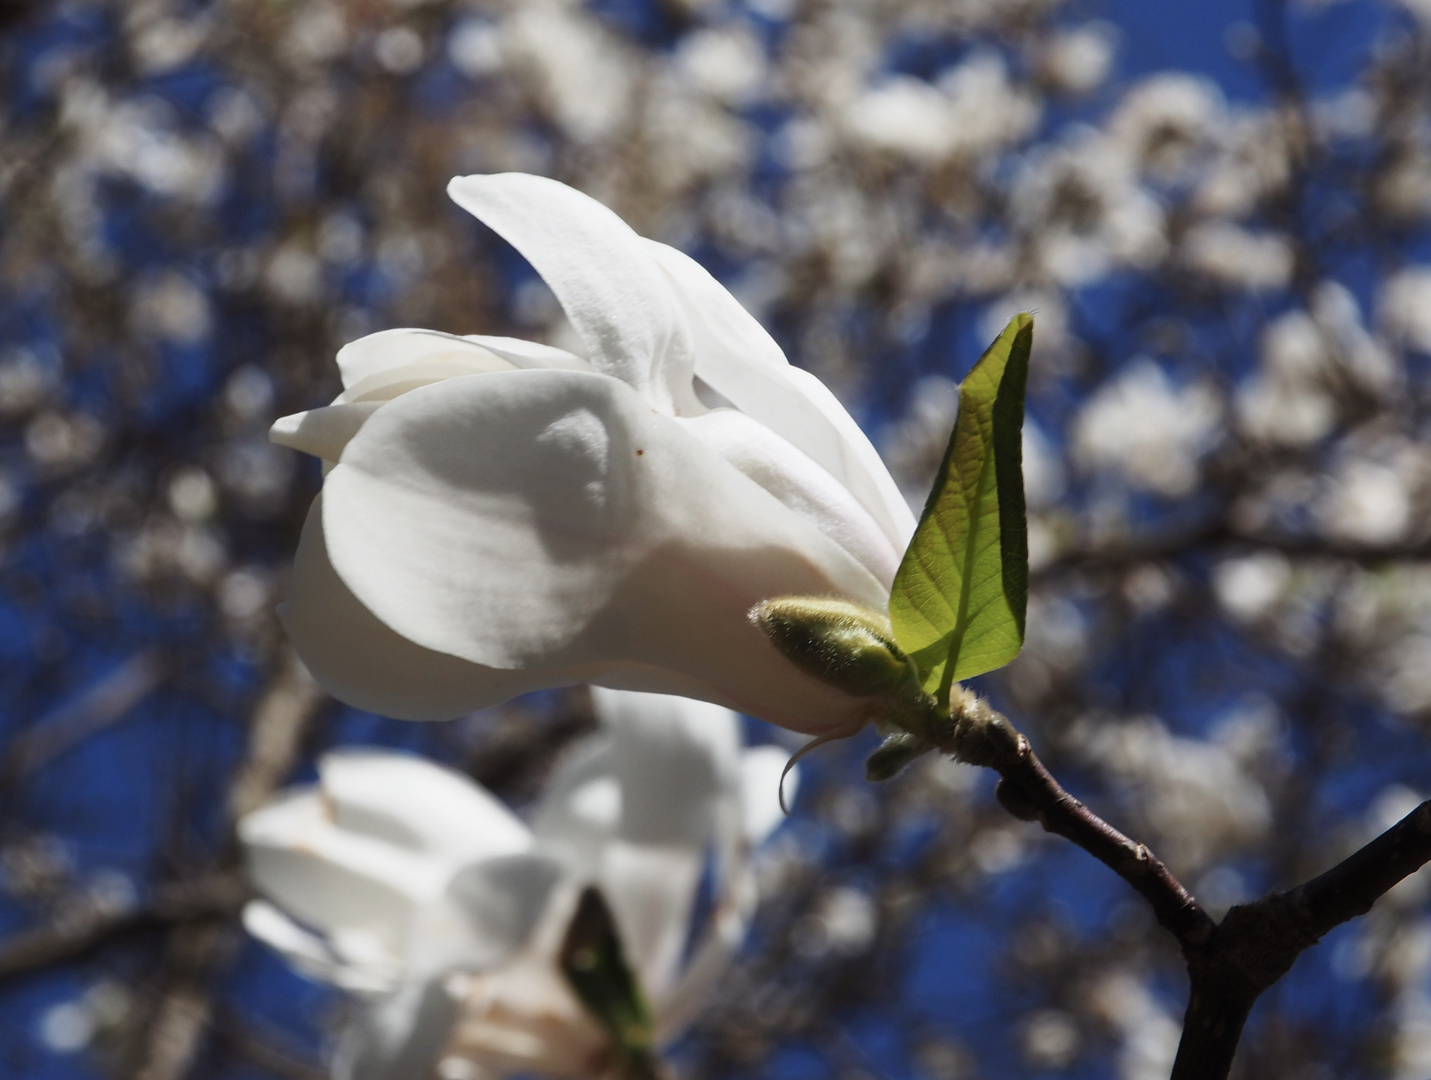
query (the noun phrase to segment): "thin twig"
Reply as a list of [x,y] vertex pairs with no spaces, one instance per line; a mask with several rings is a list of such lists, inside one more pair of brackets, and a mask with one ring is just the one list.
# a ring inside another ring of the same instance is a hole
[[1160,924],[1176,938],[1187,961],[1191,987],[1182,1040],[1171,1080],[1226,1080],[1246,1020],[1258,997],[1289,971],[1298,956],[1338,924],[1366,913],[1380,896],[1431,860],[1431,801],[1424,803],[1396,825],[1325,873],[1291,890],[1232,908],[1220,924],[1215,922],[1148,847],[1122,834],[1065,791],[1034,754],[1026,737],[982,699],[964,689],[954,700],[953,725],[940,747],[967,763],[993,768],[1002,776],[997,792],[1000,803],[1016,817],[1038,822],[1048,831],[1067,838],[1112,869],[1149,902]]
[[963,690],[956,713],[959,719],[947,750],[966,762],[993,768],[1003,778],[998,790],[999,801],[1012,813],[1023,820],[1038,821],[1046,831],[1065,837],[1109,867],[1149,902],[1160,924],[1173,935],[1186,952],[1208,942],[1215,924],[1191,894],[1149,848],[1120,832],[1067,792],[1041,763],[1028,742],[1006,719],[973,694]]

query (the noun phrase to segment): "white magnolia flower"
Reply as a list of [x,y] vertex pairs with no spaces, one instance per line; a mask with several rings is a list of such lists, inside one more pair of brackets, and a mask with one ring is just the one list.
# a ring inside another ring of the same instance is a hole
[[[593,692],[604,730],[581,744],[561,763],[530,828],[481,787],[453,771],[406,755],[376,750],[343,750],[322,758],[319,785],[288,792],[240,821],[249,874],[262,896],[245,910],[246,926],[306,974],[360,995],[365,1008],[339,1041],[339,1080],[413,1080],[433,1074],[475,1076],[521,1072],[593,1076],[610,1050],[608,1040],[565,982],[558,953],[582,890],[597,886],[611,909],[628,963],[637,974],[653,1010],[658,1042],[669,1041],[687,1024],[742,938],[754,899],[748,853],[780,822],[776,783],[786,755],[772,747],[741,750],[738,717],[720,706],[671,697],[598,689]],[[703,879],[711,884],[710,912],[694,926]]]
[[543,686],[587,682],[712,700],[796,730],[819,733],[861,723],[866,705],[796,671],[745,618],[754,602],[785,593],[835,595],[880,609],[915,522],[870,442],[826,387],[788,362],[775,342],[720,284],[681,252],[639,237],[605,207],[559,182],[518,174],[456,178],[448,188],[454,199],[517,247],[553,288],[588,355],[514,339],[392,329],[349,344],[337,356],[345,390],[331,406],[281,419],[274,439],[332,464],[300,541],[283,620],[305,661],[330,692],[355,705],[406,719],[447,719]]

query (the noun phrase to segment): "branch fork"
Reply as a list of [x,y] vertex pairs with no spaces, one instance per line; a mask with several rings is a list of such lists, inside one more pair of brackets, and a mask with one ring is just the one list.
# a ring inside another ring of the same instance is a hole
[[1149,903],[1160,925],[1176,938],[1188,967],[1191,987],[1182,1038],[1171,1080],[1226,1080],[1246,1019],[1259,996],[1289,971],[1299,955],[1340,923],[1366,913],[1378,897],[1431,860],[1431,801],[1425,802],[1390,829],[1323,874],[1290,890],[1234,907],[1216,923],[1150,848],[1111,826],[1063,788],[1038,759],[1027,738],[1004,717],[971,691],[955,686],[951,701],[951,722],[941,730],[936,748],[966,763],[992,768],[1001,776],[995,793],[1001,805],[1018,819],[1038,823],[1047,831],[1067,838],[1113,870]]

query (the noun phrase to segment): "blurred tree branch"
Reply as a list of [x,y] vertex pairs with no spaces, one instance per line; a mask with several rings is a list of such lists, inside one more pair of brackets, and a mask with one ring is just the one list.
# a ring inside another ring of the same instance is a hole
[[234,916],[247,896],[247,886],[236,873],[218,873],[159,887],[153,901],[134,910],[111,911],[89,907],[63,913],[51,923],[15,935],[0,944],[0,980],[10,979],[58,963],[73,960],[115,940],[131,934],[193,922]]

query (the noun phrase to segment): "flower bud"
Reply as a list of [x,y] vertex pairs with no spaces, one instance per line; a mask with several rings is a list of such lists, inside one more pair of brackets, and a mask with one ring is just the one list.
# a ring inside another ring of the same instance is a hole
[[866,761],[866,779],[873,782],[885,781],[892,778],[911,762],[933,748],[926,740],[910,734],[901,732],[888,736]]
[[916,666],[895,643],[889,621],[880,613],[849,602],[828,598],[793,596],[762,601],[751,609],[750,618],[785,656],[804,671],[852,695],[863,697],[922,695]]

